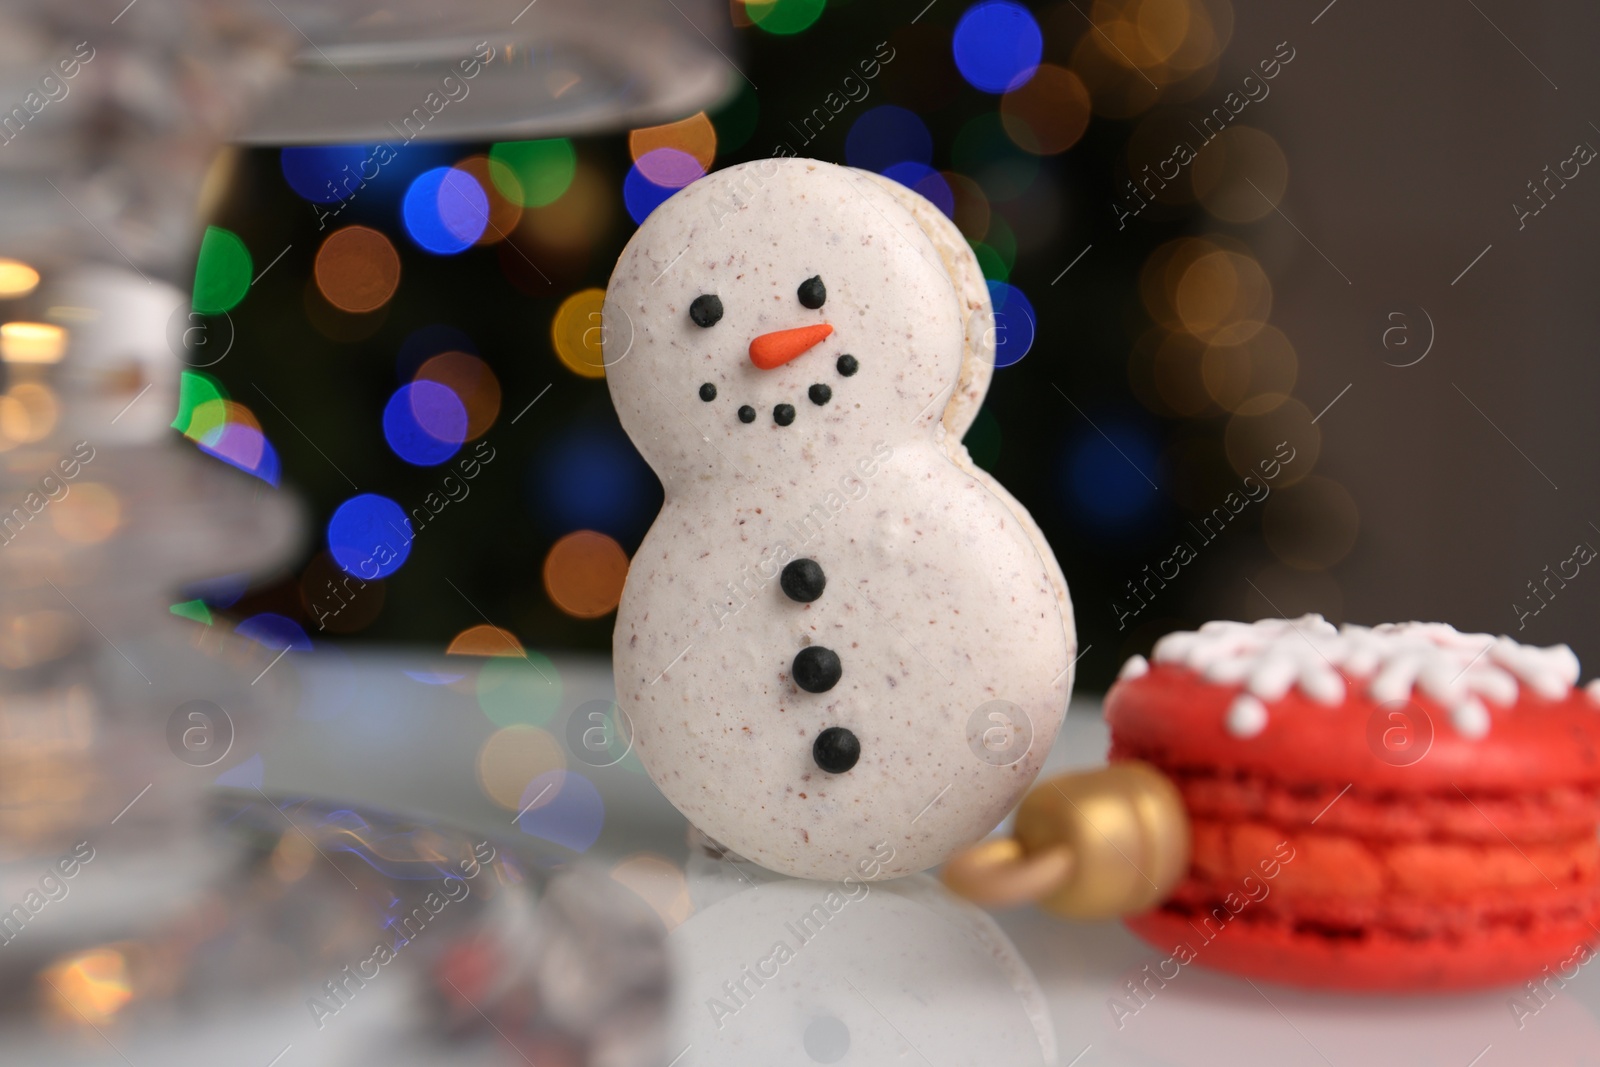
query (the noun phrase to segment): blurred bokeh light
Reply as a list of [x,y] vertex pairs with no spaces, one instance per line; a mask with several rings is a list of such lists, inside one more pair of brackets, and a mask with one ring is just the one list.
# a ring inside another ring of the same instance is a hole
[[953,49],[957,67],[969,83],[981,91],[998,94],[1018,89],[1033,76],[1042,55],[1043,37],[1037,22],[1025,7],[1007,0],[986,0],[967,9],[956,26],[953,37]]
[[629,564],[628,557],[615,540],[603,534],[588,530],[579,530],[563,537],[553,545],[544,562],[543,577],[545,588],[552,601],[564,612],[578,618],[597,618],[614,611],[620,599]]
[[336,307],[347,312],[360,313],[376,310],[392,298],[400,283],[401,265],[399,256],[390,240],[383,234],[366,226],[352,225],[337,230],[328,236],[317,252],[313,274],[323,296]]
[[418,466],[437,466],[453,457],[467,438],[469,422],[466,408],[452,389],[436,381],[420,379],[396,389],[385,407],[383,417],[383,433],[390,446],[401,459]]
[[328,550],[340,568],[358,578],[386,577],[396,572],[405,562],[409,554],[413,535],[408,517],[398,503],[377,494],[365,493],[348,499],[335,510],[328,523],[327,534]]
[[403,201],[403,219],[408,234],[423,250],[442,255],[458,254],[478,242],[486,229],[489,216],[488,195],[471,174],[452,167],[440,167],[424,172],[411,183]]
[[488,364],[478,357],[459,351],[446,351],[428,359],[416,372],[416,379],[435,382],[447,388],[464,407],[467,419],[464,440],[476,440],[491,428],[499,414],[502,396],[498,379]]

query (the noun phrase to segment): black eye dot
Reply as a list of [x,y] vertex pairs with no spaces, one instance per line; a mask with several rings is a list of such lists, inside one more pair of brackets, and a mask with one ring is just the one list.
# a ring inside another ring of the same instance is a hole
[[800,303],[808,309],[818,309],[824,305],[826,298],[826,289],[819,276],[813,276],[800,284],[797,293]]
[[692,321],[697,325],[703,328],[708,328],[716,324],[723,317],[723,305],[718,296],[710,294],[705,294],[696,298],[690,305],[689,314]]
[[840,774],[850,771],[860,758],[860,744],[853,732],[841,727],[829,727],[818,734],[813,745],[813,757],[820,769],[830,774]]
[[699,389],[699,396],[702,401],[709,402],[715,400],[717,393],[717,389],[714,383],[707,382],[701,385]]
[[781,426],[788,426],[794,421],[795,415],[795,408],[791,405],[786,403],[777,405],[773,411],[774,421]]
[[757,414],[754,408],[748,405],[744,405],[739,408],[737,413],[740,421],[747,424],[752,423],[755,419]]
[[819,406],[824,405],[831,400],[832,392],[828,385],[818,383],[809,387],[808,396],[813,403]]
[[845,354],[838,357],[836,364],[836,368],[839,374],[846,377],[853,376],[859,369],[859,362],[853,355]]

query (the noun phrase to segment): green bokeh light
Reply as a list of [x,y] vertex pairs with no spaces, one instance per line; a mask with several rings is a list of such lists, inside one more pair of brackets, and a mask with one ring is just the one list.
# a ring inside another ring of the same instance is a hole
[[489,169],[491,179],[502,196],[523,207],[544,207],[559,199],[571,185],[576,171],[576,155],[572,143],[564,138],[496,143],[490,148],[490,161],[503,164],[509,174],[492,165]]
[[[228,399],[228,394],[216,379],[202,372],[186,370],[180,373],[178,410],[171,426],[187,436],[198,440],[211,426],[207,415],[212,412],[222,412],[225,406],[216,402]],[[196,426],[197,410],[201,416]]]
[[1015,266],[1017,247],[1015,233],[1005,219],[997,212],[991,213],[990,224],[983,242],[996,252],[1004,264],[1008,274]]
[[558,671],[547,657],[530,650],[522,657],[492,657],[480,669],[475,693],[481,710],[498,727],[517,725],[547,726],[561,706],[563,687]]
[[223,314],[234,308],[243,299],[251,284],[253,265],[252,257],[241,239],[230,231],[214,226],[208,226],[203,237],[198,255],[192,301],[193,310],[202,314]]
[[963,442],[974,464],[992,474],[999,458],[1001,446],[1000,425],[991,410],[986,406],[981,408],[964,438]]
[[728,103],[710,116],[717,135],[717,153],[724,155],[738,150],[746,144],[756,129],[760,111],[758,97],[748,83],[741,82],[740,89]]
[[1007,281],[1009,274],[1009,269],[1000,255],[995,249],[982,242],[970,242],[978,261],[985,280]]
[[747,0],[745,7],[750,18],[765,31],[778,35],[791,35],[807,29],[817,21],[826,6],[826,0]]
[[169,611],[174,615],[212,626],[213,618],[207,605],[201,599],[195,599],[174,604],[170,606]]
[[1027,191],[1038,176],[1040,165],[1040,157],[1024,152],[1010,138],[998,113],[988,112],[977,116],[962,125],[953,142],[952,157],[956,170],[972,177],[992,202],[1003,202],[1015,199]]

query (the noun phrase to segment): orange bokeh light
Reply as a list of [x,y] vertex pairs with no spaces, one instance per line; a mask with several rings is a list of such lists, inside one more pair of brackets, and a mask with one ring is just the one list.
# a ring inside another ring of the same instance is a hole
[[482,234],[475,243],[479,245],[488,245],[506,239],[522,218],[523,206],[501,193],[501,187],[520,188],[516,176],[506,164],[479,153],[455,163],[454,168],[470,175],[485,191],[489,205],[488,220]]
[[598,618],[615,609],[620,599],[629,564],[628,557],[615,540],[596,531],[580,530],[562,537],[550,550],[543,568],[544,584],[552,602],[563,611],[578,618]]
[[417,372],[416,379],[435,381],[451,389],[466,409],[468,420],[466,440],[474,440],[480,437],[492,426],[500,411],[502,392],[496,376],[483,360],[463,352],[449,351],[428,359]]
[[334,232],[323,243],[316,256],[314,274],[318,289],[327,301],[340,310],[352,313],[363,313],[377,310],[392,298],[400,282],[401,268],[399,256],[391,241],[381,233],[366,226],[352,225]]
[[1088,90],[1077,74],[1061,67],[1046,63],[1039,66],[1030,80],[1002,97],[1000,111],[1003,125],[1011,140],[1026,151],[1038,155],[1053,155],[1064,151],[1077,142],[1087,128],[1091,111],[1091,98]]
[[635,162],[649,152],[661,148],[671,148],[691,156],[708,172],[711,168],[716,155],[717,139],[715,128],[705,113],[701,111],[689,117],[672,123],[632,130],[629,135],[630,154]]
[[477,624],[463,631],[451,640],[445,654],[481,656],[501,656],[521,658],[525,655],[524,648],[515,635],[505,629],[488,624]]

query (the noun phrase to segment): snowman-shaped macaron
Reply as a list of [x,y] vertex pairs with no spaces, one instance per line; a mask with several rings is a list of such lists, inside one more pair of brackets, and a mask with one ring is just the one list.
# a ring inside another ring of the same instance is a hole
[[665,504],[633,559],[614,627],[617,703],[630,719],[639,756],[661,791],[703,832],[733,851],[785,875],[827,879],[894,876],[928,868],[993,829],[1035,778],[1067,707],[1075,645],[1070,601],[1057,563],[1026,511],[968,458],[960,441],[982,401],[993,367],[993,318],[979,266],[958,230],[928,201],[886,178],[808,159],[769,159],[728,168],[693,182],[655,210],[628,243],[611,278],[603,311],[607,379],[623,427],[665,485]]

